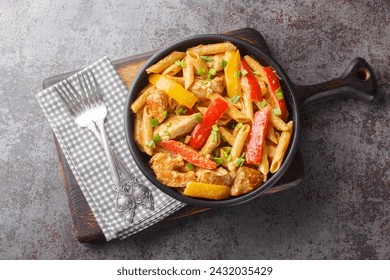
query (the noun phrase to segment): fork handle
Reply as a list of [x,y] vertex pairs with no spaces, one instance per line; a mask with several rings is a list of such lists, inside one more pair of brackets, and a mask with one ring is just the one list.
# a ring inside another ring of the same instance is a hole
[[104,126],[104,121],[99,121],[101,122],[96,123],[98,128],[100,132],[102,143],[105,153],[106,157],[107,157],[112,176],[116,189],[121,189],[121,182],[119,173],[117,168],[116,163],[111,150],[106,133]]

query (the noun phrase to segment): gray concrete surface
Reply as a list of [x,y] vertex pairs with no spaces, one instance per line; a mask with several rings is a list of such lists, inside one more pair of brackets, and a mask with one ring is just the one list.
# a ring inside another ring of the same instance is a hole
[[[292,0],[286,1],[83,1],[0,1],[0,259],[268,259],[390,259],[390,171],[389,167],[390,129],[389,77],[390,47],[390,7],[387,1]],[[189,35],[223,32],[244,27],[254,27],[264,35],[276,59],[284,67],[294,82],[305,84],[317,83],[338,76],[355,56],[364,57],[373,67],[379,81],[379,90],[385,96],[376,104],[368,104],[351,98],[337,97],[310,105],[304,113],[304,125],[301,137],[301,149],[305,161],[306,177],[301,185],[291,190],[256,200],[239,207],[217,210],[181,220],[156,226],[126,240],[97,245],[82,245],[75,240],[51,130],[33,94],[41,90],[41,82],[47,77],[82,67],[106,55],[115,59],[155,49]]]

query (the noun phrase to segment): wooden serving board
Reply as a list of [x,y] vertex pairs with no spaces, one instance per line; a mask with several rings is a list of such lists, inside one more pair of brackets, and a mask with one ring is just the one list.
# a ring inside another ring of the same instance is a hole
[[[82,243],[91,243],[104,242],[105,238],[68,164],[55,136],[54,138],[60,165],[65,185],[65,189],[73,222],[73,229],[78,241]],[[112,62],[126,86],[129,87],[139,69],[145,62],[155,51],[145,53],[121,59]],[[264,195],[276,193],[298,185],[302,180],[304,173],[303,162],[299,151],[298,151],[293,162],[287,171],[278,182],[278,183],[264,193]],[[269,50],[264,39],[258,31],[250,28],[245,28],[226,33],[226,34],[241,38],[255,45],[265,51],[269,53]],[[201,212],[210,209],[187,205],[180,210],[161,221],[162,222],[181,218]],[[44,80],[43,85],[43,89],[55,84],[76,72],[78,70],[51,77]]]

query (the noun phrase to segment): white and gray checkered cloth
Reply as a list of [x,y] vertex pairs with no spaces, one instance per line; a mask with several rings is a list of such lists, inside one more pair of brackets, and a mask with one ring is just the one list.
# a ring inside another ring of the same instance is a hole
[[[127,222],[123,216],[117,212],[115,207],[116,193],[114,189],[109,166],[105,156],[103,148],[92,132],[85,128],[79,127],[72,118],[65,105],[58,95],[53,86],[35,94],[56,136],[69,165],[104,234],[107,241],[117,238],[123,239],[152,225],[181,208],[184,204],[166,195],[153,185],[141,172],[134,161],[127,146],[125,137],[123,113],[127,94],[127,90],[109,59],[105,57],[87,67],[92,70],[95,76],[104,97],[108,111],[105,126],[110,144],[115,153],[120,157],[139,182],[151,189],[154,199],[154,211],[138,206],[132,223]],[[76,76],[74,75],[68,79],[75,82]]]

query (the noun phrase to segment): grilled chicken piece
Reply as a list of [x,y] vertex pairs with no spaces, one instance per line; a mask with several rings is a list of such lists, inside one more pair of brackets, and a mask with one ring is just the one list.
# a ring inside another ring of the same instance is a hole
[[168,101],[168,96],[163,92],[157,89],[155,91],[149,95],[146,99],[146,103],[150,110],[152,117],[157,119],[159,123],[163,122],[165,118],[164,115],[164,111],[167,111]]
[[186,187],[187,183],[192,181],[196,181],[195,173],[194,171],[182,172],[176,170],[185,165],[182,157],[174,156],[169,155],[171,154],[161,153],[157,153],[151,158],[150,163],[153,170],[156,175],[157,179],[164,184],[171,187]]
[[225,81],[223,77],[221,77],[217,76],[209,82],[205,84],[205,80],[203,79],[196,79],[192,85],[189,89],[189,91],[193,93],[195,95],[200,99],[207,99],[207,94],[214,93],[222,94],[225,88]]
[[233,185],[231,189],[231,195],[234,196],[238,196],[252,191],[258,187],[263,180],[263,176],[260,171],[247,167],[243,166],[238,169]]
[[196,176],[199,182],[205,183],[229,186],[232,184],[233,180],[229,173],[225,168],[219,167],[218,169],[214,170],[198,169],[196,172]]
[[191,131],[195,126],[197,124],[196,117],[197,114],[191,114],[193,115],[183,116],[174,116],[170,117],[160,125],[155,128],[154,133],[155,134],[159,134],[160,137],[164,140],[174,139],[175,138],[181,135],[183,135]]
[[209,68],[213,68],[216,69],[217,72],[222,71],[223,71],[222,61],[224,58],[224,54],[217,54],[212,57],[213,61],[212,62],[208,62],[206,63]]

